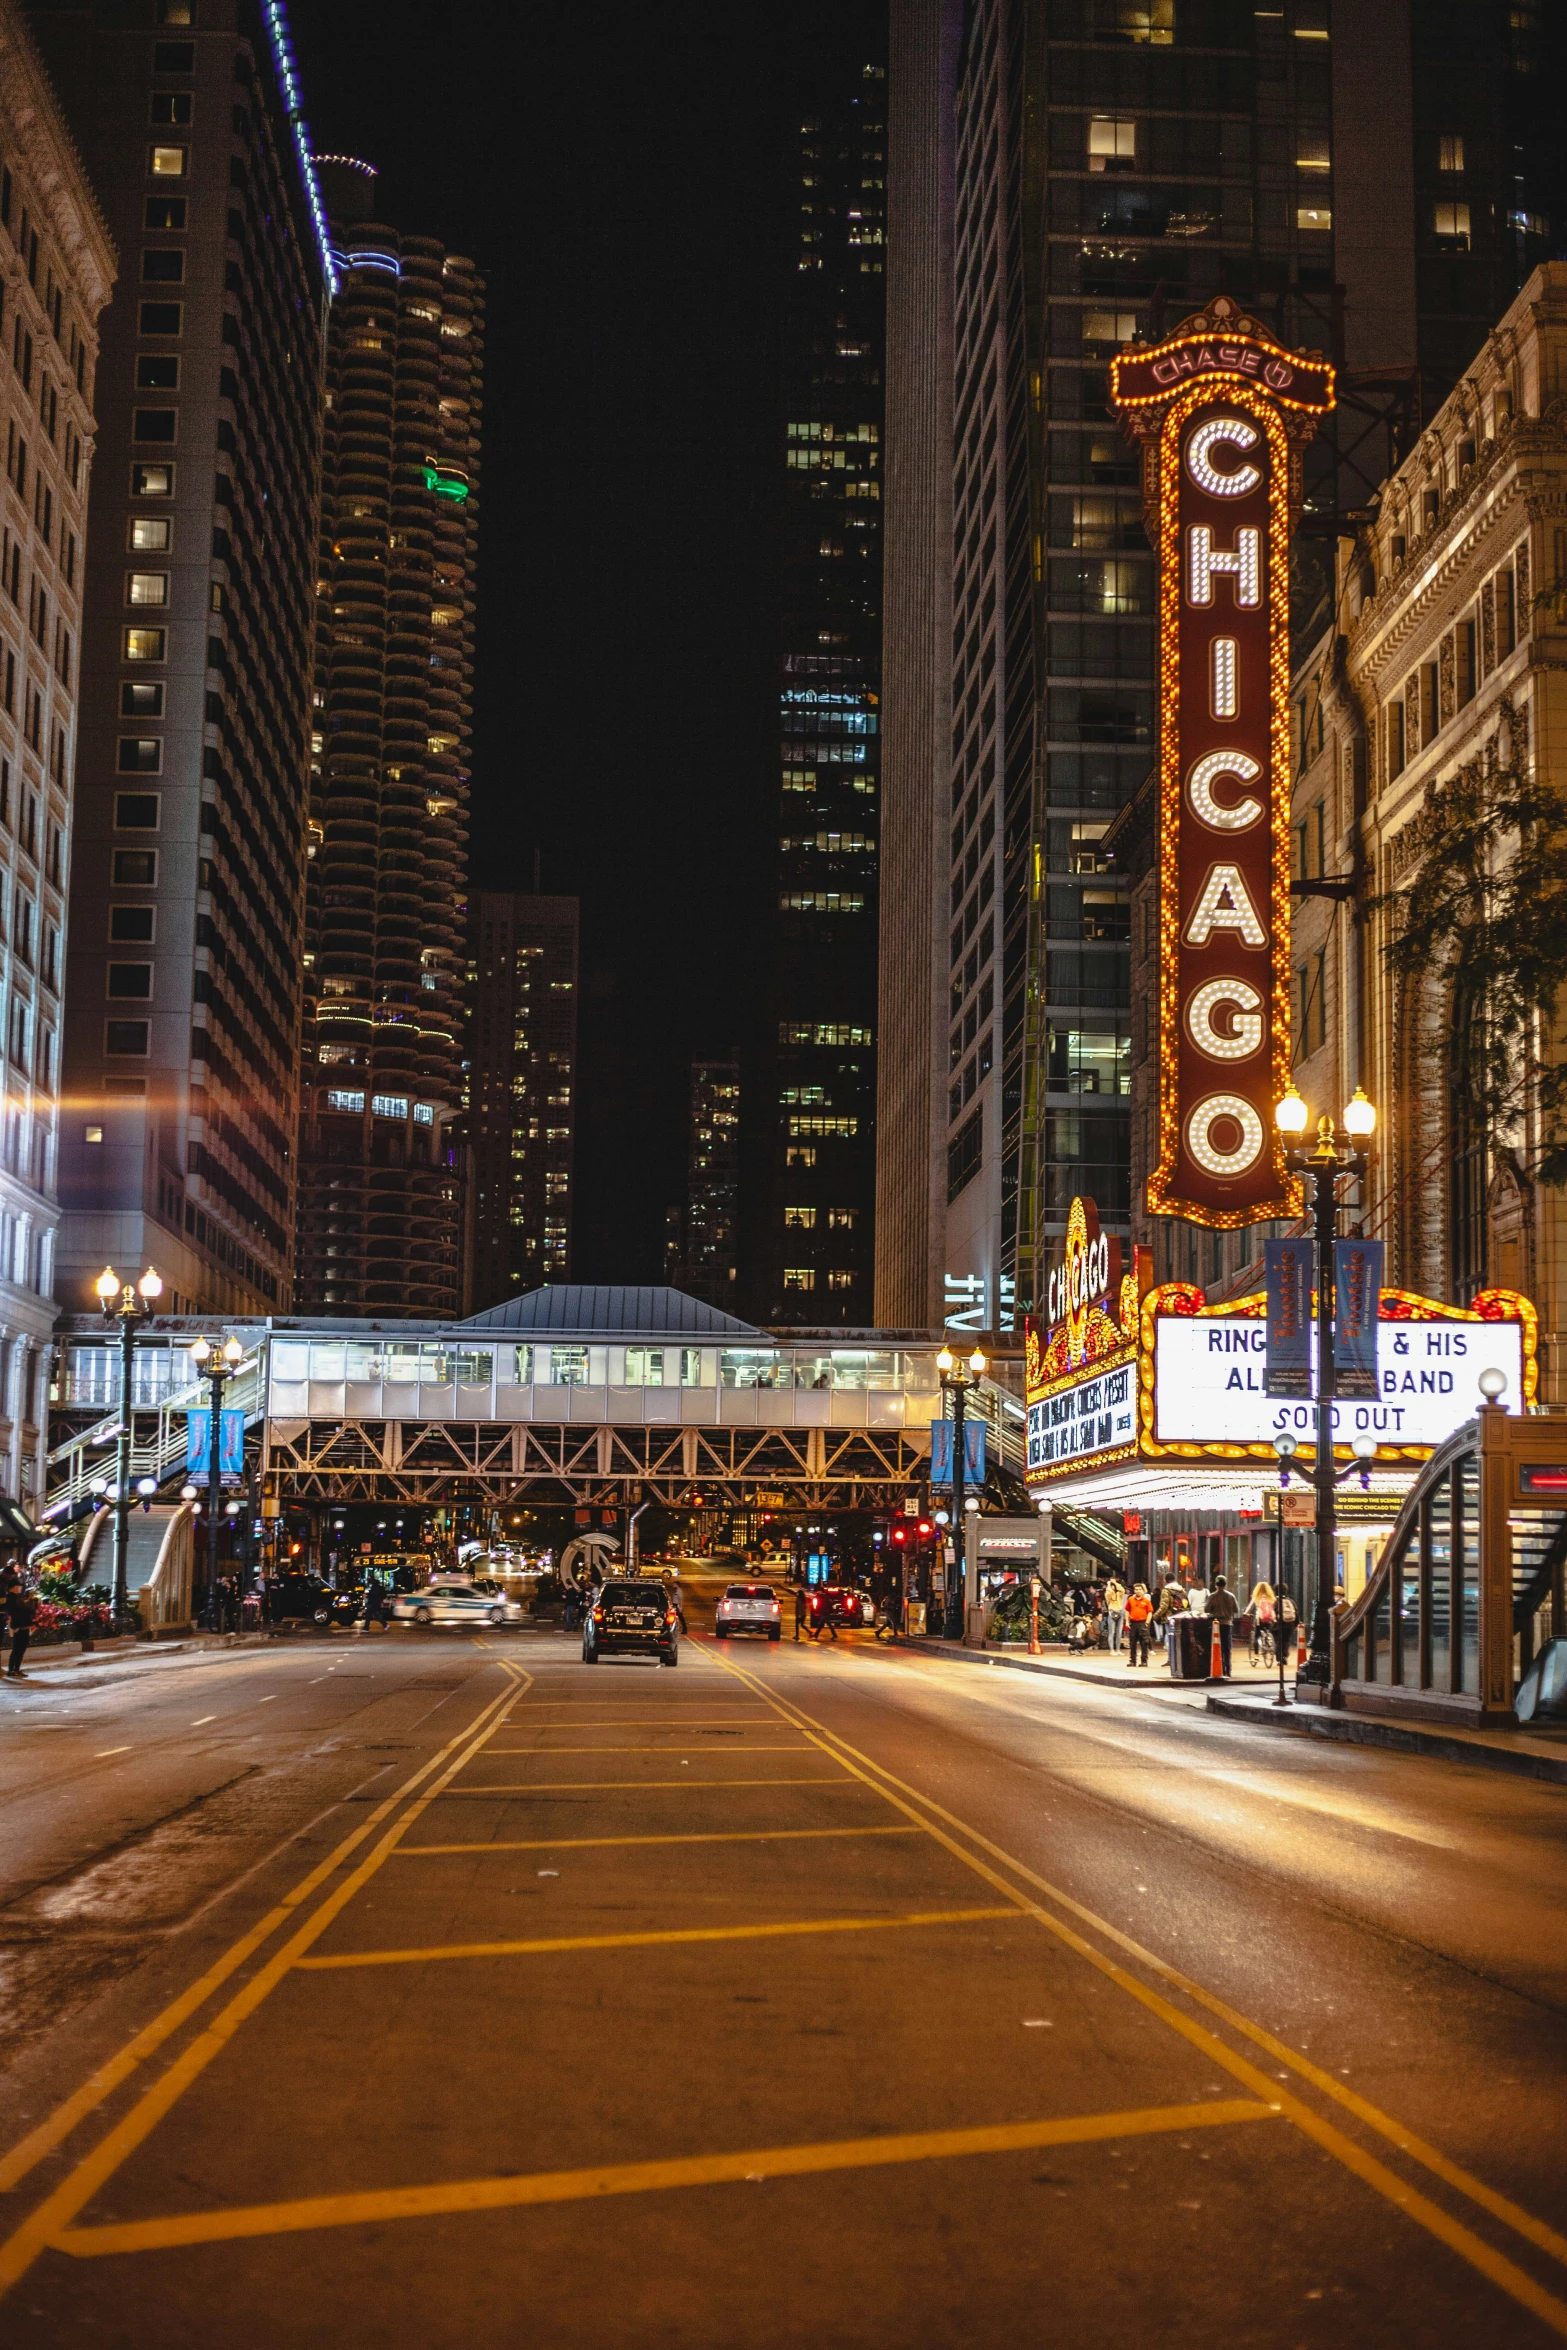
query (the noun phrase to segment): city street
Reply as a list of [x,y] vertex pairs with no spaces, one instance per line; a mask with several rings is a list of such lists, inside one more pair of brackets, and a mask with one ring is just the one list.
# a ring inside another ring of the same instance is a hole
[[1474,1768],[1267,1735],[1211,1717],[1157,1681],[1138,1698],[943,1662],[853,1636],[819,1648],[712,1640],[700,1585],[678,1673],[615,1659],[588,1670],[563,1634],[338,1636],[45,1675],[3,1698],[5,2095],[0,2171],[6,2340],[22,2345],[591,2344],[957,2344],[996,2339],[1418,2345],[1567,2335],[1564,1791]]

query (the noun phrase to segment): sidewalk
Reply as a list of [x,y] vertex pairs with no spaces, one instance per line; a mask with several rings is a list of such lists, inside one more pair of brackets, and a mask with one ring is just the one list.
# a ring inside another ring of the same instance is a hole
[[[1057,1645],[1055,1652],[1033,1658],[1022,1644],[989,1643],[983,1651],[928,1637],[900,1638],[898,1645],[913,1653],[927,1653],[973,1664],[981,1664],[1077,1681],[1131,1695],[1173,1692],[1190,1696],[1213,1686],[1201,1681],[1172,1680],[1163,1657],[1143,1668],[1132,1669],[1123,1655],[1089,1651],[1071,1655]],[[1236,1655],[1234,1672],[1226,1687],[1277,1690],[1277,1673],[1252,1672],[1242,1656]]]
[[1280,1708],[1263,1698],[1232,1696],[1227,1693],[1207,1695],[1207,1710],[1220,1716],[1276,1732],[1427,1755],[1567,1785],[1567,1727],[1558,1733],[1500,1729],[1470,1729],[1404,1722],[1327,1709],[1311,1704]]
[[60,1643],[28,1650],[21,1681],[2,1684],[13,1691],[58,1680],[69,1672],[84,1684],[123,1679],[127,1674],[188,1660],[196,1653],[266,1646],[270,1635],[263,1630],[229,1634],[201,1633],[163,1642],[137,1638],[98,1641],[89,1652],[76,1643]]

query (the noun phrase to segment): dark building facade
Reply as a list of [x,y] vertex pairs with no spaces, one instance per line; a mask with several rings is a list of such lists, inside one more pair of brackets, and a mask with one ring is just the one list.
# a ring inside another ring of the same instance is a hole
[[528,1289],[569,1280],[571,1268],[579,968],[579,901],[566,895],[478,892],[472,902],[467,1090],[467,1312],[498,1305]]
[[741,1098],[741,1060],[737,1051],[723,1058],[698,1057],[692,1061],[686,1195],[684,1207],[669,1211],[666,1277],[672,1286],[720,1307],[737,1295]]
[[748,1088],[743,1283],[756,1316],[770,1322],[866,1324],[870,1316],[874,1202],[877,843],[879,833],[885,204],[885,52],[879,39],[858,46],[846,39],[832,71],[824,60],[799,119],[794,167],[800,209],[779,333],[780,402],[776,447],[780,556],[776,851],[762,1031]]
[[321,325],[331,274],[283,8],[233,0],[162,0],[157,7],[38,5],[31,20],[122,256],[120,295],[102,321],[94,516],[83,587],[80,730],[65,1027],[64,1094],[103,1113],[67,1122],[61,1157],[60,1295],[77,1298],[106,1260],[131,1271],[155,1262],[173,1309],[265,1312],[288,1306],[292,1289],[312,618],[320,439]]
[[[933,441],[952,487],[950,734],[923,683],[893,674],[885,724],[902,781],[888,807],[883,870],[913,870],[936,808],[950,831],[937,890],[943,915],[946,1213],[939,1309],[950,1319],[1004,1329],[1035,1302],[1076,1193],[1092,1194],[1107,1228],[1128,1237],[1154,1037],[1152,964],[1134,939],[1126,874],[1136,826],[1123,820],[1153,761],[1154,595],[1135,456],[1105,406],[1105,363],[1118,348],[1164,334],[1222,290],[1290,345],[1326,349],[1341,367],[1341,408],[1309,452],[1294,581],[1299,642],[1331,619],[1333,537],[1418,433],[1421,417],[1555,234],[1547,185],[1556,164],[1539,109],[1558,35],[1539,11],[1343,7],[1303,0],[1260,11],[1231,0],[977,0],[963,13],[936,0],[893,0],[891,34],[893,155],[908,120],[928,122],[923,164],[897,181],[909,249],[952,254],[951,410],[929,388],[902,444],[888,528],[888,603],[909,604],[915,568],[944,529],[926,458]],[[888,1299],[936,1282],[914,1167],[887,1181],[878,1278]],[[895,281],[894,348],[918,341],[923,280],[915,269]],[[883,932],[915,930],[916,907],[883,898]],[[883,981],[922,1001],[933,992],[913,968],[889,969]],[[1185,1228],[1158,1235],[1176,1270],[1196,1259]]]
[[413,1317],[457,1313],[462,1294],[463,1203],[455,1120],[459,1109],[483,304],[472,262],[373,220],[375,172],[347,158],[324,158],[320,166],[339,278],[328,343],[307,915],[296,1299],[302,1310]]

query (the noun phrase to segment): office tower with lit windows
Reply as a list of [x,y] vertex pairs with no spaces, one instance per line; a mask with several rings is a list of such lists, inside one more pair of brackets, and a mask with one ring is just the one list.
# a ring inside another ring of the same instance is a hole
[[152,1261],[172,1309],[263,1313],[287,1306],[292,1291],[310,678],[320,436],[321,325],[331,271],[283,5],[270,0],[151,0],[144,7],[38,0],[30,19],[121,255],[120,294],[105,318],[98,378],[94,506],[82,600],[81,709],[67,983],[58,1297],[79,1308],[106,1260],[133,1273]]
[[537,1286],[570,1280],[579,974],[579,902],[573,896],[480,892],[473,899],[470,930],[467,1101],[467,1312],[481,1311]]
[[[889,663],[884,724],[890,754],[883,828],[883,1038],[922,1005],[940,995],[945,1211],[904,1125],[887,1131],[891,1077],[884,1078],[877,1312],[909,1319],[921,1295],[946,1319],[1005,1329],[1034,1303],[1076,1193],[1093,1195],[1106,1228],[1129,1238],[1152,1112],[1153,948],[1132,938],[1127,880],[1152,851],[1143,790],[1154,753],[1152,561],[1143,528],[1138,460],[1105,406],[1105,363],[1133,339],[1154,340],[1225,291],[1287,345],[1325,349],[1340,366],[1340,407],[1309,451],[1293,578],[1298,642],[1329,619],[1333,548],[1534,262],[1559,234],[1560,154],[1545,125],[1561,27],[1539,10],[1329,6],[1329,0],[973,0],[892,0],[890,31],[892,200],[889,340],[901,377],[891,391],[886,601],[904,635],[933,647],[939,624],[922,581],[950,532],[950,677],[941,695],[917,661]],[[931,881],[942,941],[926,971],[914,902],[933,821],[948,835]],[[1197,1269],[1196,1230],[1160,1222],[1160,1271]],[[941,301],[951,285],[951,361]]]
[[[43,1491],[48,1367],[57,1308],[58,1166],[62,1115],[61,1009],[79,722],[83,568],[99,348],[99,319],[115,278],[118,256],[26,20],[14,0],[0,0],[0,424],[7,452],[0,520],[0,1033],[6,1058],[4,1117],[0,1125],[0,1495],[35,1506]],[[104,1131],[102,1110],[77,1101],[70,1110],[77,1135]]]
[[866,1324],[870,1319],[874,1197],[877,850],[880,770],[881,536],[884,304],[885,73],[879,27],[874,41],[843,34],[835,60],[820,59],[794,138],[799,218],[778,331],[780,399],[775,450],[780,572],[776,758],[777,846],[764,991],[765,1017],[748,1098],[744,1289],[755,1315],[769,1322]]
[[302,1310],[403,1317],[452,1315],[460,1308],[463,1274],[462,1180],[454,1125],[459,1109],[483,310],[482,287],[471,262],[375,220],[375,171],[354,160],[327,156],[319,164],[339,282],[329,329],[308,873],[297,1298]]
[[737,1295],[741,1061],[737,1050],[722,1058],[698,1057],[692,1060],[686,1196],[683,1208],[669,1211],[666,1275],[670,1285],[716,1306],[727,1306]]

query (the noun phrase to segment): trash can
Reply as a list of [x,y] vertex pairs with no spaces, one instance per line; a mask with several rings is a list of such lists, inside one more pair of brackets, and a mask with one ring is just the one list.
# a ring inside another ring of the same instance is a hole
[[926,1631],[926,1606],[923,1602],[909,1601],[906,1608],[906,1634],[911,1637],[925,1636]]
[[1207,1617],[1182,1614],[1174,1619],[1174,1637],[1170,1657],[1171,1679],[1184,1681],[1206,1681],[1210,1679],[1213,1638],[1213,1626]]

